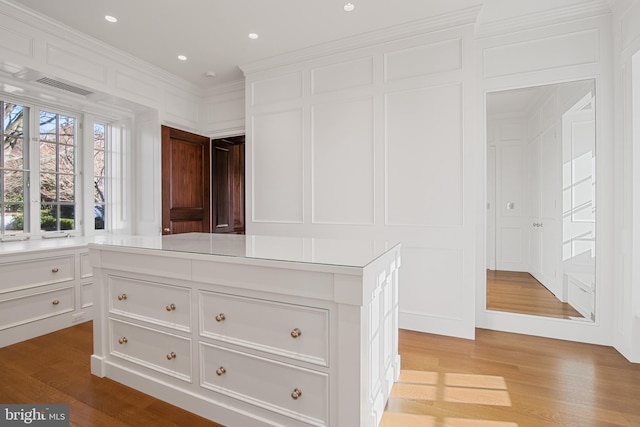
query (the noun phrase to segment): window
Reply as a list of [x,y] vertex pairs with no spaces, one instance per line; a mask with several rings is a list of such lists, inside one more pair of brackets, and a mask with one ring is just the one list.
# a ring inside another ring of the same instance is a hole
[[29,112],[28,108],[0,100],[0,107],[2,114],[0,118],[0,130],[4,149],[0,153],[0,219],[0,236],[7,234],[21,234],[29,231],[28,226],[28,206],[29,194],[28,140],[25,136],[25,131],[28,127],[27,119]]
[[101,123],[94,123],[93,142],[94,153],[93,160],[93,181],[94,185],[93,189],[94,197],[94,222],[96,230],[105,230],[105,224],[106,205],[105,194],[105,141],[107,126]]
[[76,118],[45,111],[41,111],[39,125],[40,157],[40,227],[42,231],[75,230],[76,202]]

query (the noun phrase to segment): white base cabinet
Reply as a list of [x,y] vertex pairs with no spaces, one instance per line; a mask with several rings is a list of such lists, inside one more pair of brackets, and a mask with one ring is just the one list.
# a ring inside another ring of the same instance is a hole
[[91,320],[93,313],[92,271],[88,261],[88,249],[84,240],[65,239],[60,242],[5,242],[0,245],[0,347],[6,346],[68,327],[81,322]]
[[[119,240],[109,244],[89,244],[89,252],[95,275],[96,309],[94,324],[94,350],[91,366],[93,375],[108,377],[227,426],[352,426],[373,427],[379,424],[391,389],[399,374],[398,335],[398,269],[400,265],[400,247],[370,242],[369,251],[355,261],[352,255],[342,260],[329,250],[327,259],[317,253],[327,249],[327,240],[317,245],[313,239],[271,240],[267,237],[188,234],[145,239]],[[343,242],[333,242],[337,252],[350,251]]]

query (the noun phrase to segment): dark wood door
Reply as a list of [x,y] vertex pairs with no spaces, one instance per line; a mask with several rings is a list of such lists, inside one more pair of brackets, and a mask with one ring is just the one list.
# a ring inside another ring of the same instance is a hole
[[163,235],[191,232],[210,232],[210,138],[163,126],[162,126],[162,219]]
[[231,233],[244,234],[245,228],[245,189],[244,170],[245,136],[216,139],[212,142],[212,188],[212,233]]

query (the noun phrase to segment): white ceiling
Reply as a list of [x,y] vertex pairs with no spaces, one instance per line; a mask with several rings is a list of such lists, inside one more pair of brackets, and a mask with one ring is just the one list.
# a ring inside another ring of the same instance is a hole
[[[565,5],[590,2],[589,0],[315,0],[43,0],[9,0],[119,49],[204,88],[240,80],[244,77],[238,66],[281,54],[296,51],[312,46],[477,5],[483,4],[479,19],[488,22]],[[355,5],[354,12],[344,12],[343,7],[349,1]],[[119,18],[114,25],[104,19],[105,14]],[[248,34],[253,32],[259,35],[257,40],[249,39]],[[187,55],[188,61],[178,61],[177,55]],[[215,72],[216,78],[205,77],[208,71]]]

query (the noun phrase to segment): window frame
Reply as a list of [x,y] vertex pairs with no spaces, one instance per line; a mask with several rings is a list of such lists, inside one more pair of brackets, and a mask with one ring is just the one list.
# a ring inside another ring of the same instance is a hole
[[[24,143],[27,154],[24,159],[24,169],[28,171],[25,177],[24,203],[25,219],[24,231],[13,233],[9,230],[4,231],[0,230],[0,242],[18,240],[55,238],[56,237],[90,235],[96,233],[111,233],[110,213],[112,209],[109,185],[111,179],[110,158],[110,151],[113,121],[103,116],[92,114],[50,103],[25,99],[0,91],[0,101],[19,105],[28,111],[24,128]],[[42,231],[40,218],[42,202],[40,191],[40,111],[74,118],[75,122],[74,149],[75,153],[74,164],[74,230]],[[105,220],[104,229],[95,229],[93,184],[94,186],[94,143],[93,136],[94,122],[105,126],[104,178],[105,182]]]

